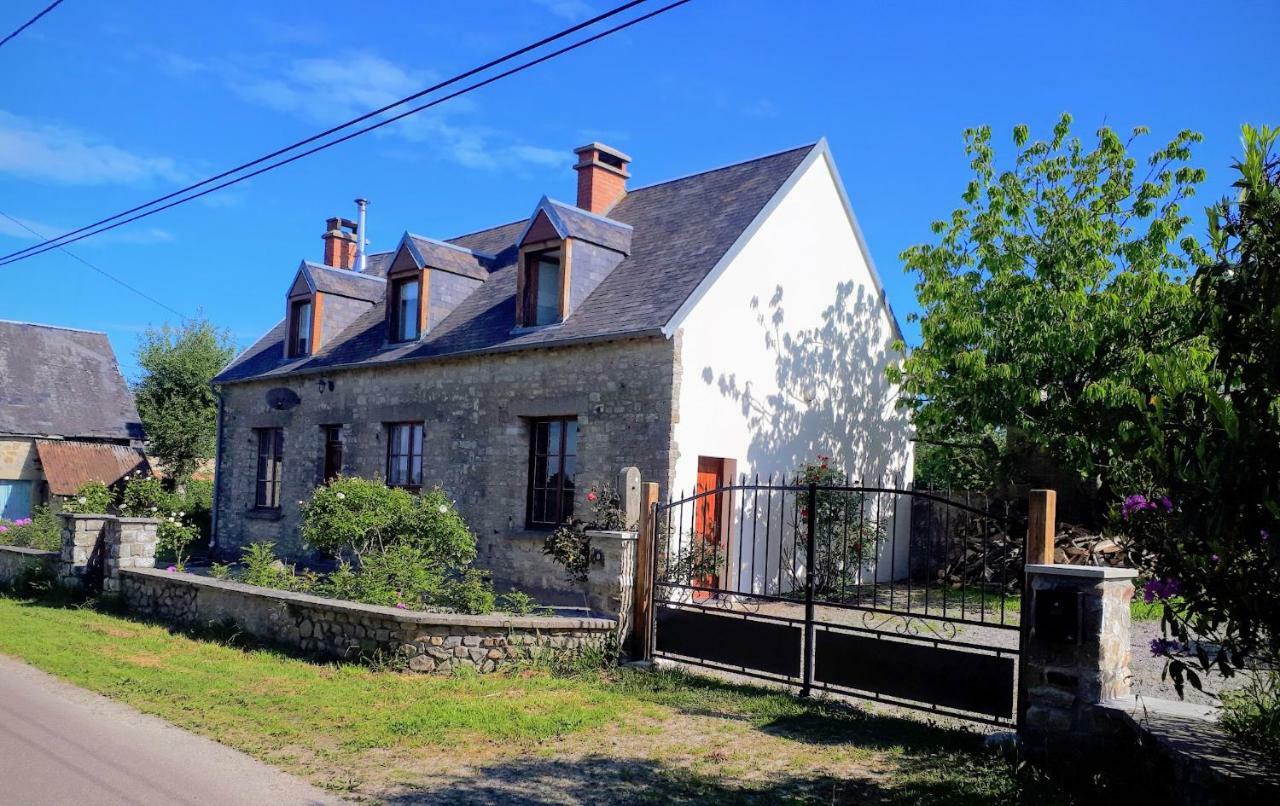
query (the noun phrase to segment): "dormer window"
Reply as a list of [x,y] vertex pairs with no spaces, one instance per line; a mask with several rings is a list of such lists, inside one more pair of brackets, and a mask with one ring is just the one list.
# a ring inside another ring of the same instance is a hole
[[310,297],[292,301],[290,306],[289,329],[289,357],[310,356],[312,343],[312,305]]
[[562,301],[564,288],[563,277],[562,249],[558,246],[525,253],[524,260],[525,281],[522,320],[525,326],[539,326],[557,323],[563,319]]
[[391,320],[390,324],[391,338],[392,342],[406,342],[418,339],[420,334],[421,310],[421,282],[420,275],[415,275],[394,280],[391,290]]

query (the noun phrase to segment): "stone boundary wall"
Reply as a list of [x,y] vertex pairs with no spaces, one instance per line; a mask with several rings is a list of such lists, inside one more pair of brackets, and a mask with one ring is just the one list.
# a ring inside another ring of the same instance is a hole
[[24,574],[34,572],[51,579],[57,576],[60,553],[22,547],[8,546],[0,546],[0,588],[9,588],[19,581]]
[[200,628],[228,623],[262,641],[282,647],[331,658],[348,659],[380,653],[406,657],[410,670],[446,674],[463,667],[489,673],[504,663],[529,659],[541,652],[578,651],[591,646],[603,646],[618,626],[610,619],[428,613],[361,604],[213,579],[196,575],[142,568],[120,569],[121,592],[129,612],[179,626]]

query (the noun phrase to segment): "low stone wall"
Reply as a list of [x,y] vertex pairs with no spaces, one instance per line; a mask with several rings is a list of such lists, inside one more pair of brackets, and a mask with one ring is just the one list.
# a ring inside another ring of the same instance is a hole
[[121,591],[130,612],[184,627],[202,627],[228,623],[264,642],[327,657],[350,659],[379,652],[406,657],[412,671],[446,673],[465,666],[486,673],[507,662],[528,659],[541,652],[576,651],[592,645],[602,645],[616,629],[616,622],[607,619],[489,615],[438,614],[367,605],[229,582],[190,574],[136,568],[120,570]]
[[9,546],[0,546],[0,588],[9,588],[22,579],[25,574],[37,573],[50,579],[55,578],[58,572],[59,553],[29,548]]

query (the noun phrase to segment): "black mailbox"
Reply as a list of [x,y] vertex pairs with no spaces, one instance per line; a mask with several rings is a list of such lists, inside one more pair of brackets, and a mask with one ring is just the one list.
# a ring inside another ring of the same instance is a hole
[[1036,611],[1034,621],[1034,627],[1037,637],[1044,641],[1073,644],[1078,642],[1080,618],[1079,611],[1079,591],[1070,589],[1050,590],[1039,590],[1035,594]]

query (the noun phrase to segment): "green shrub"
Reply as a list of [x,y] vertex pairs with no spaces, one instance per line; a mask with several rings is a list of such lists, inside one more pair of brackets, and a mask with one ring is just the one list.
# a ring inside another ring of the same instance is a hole
[[364,555],[358,572],[354,576],[354,599],[370,604],[420,608],[423,602],[441,592],[443,577],[420,549],[405,544]]
[[179,496],[178,509],[185,512],[192,525],[196,527],[200,537],[207,543],[211,535],[212,512],[213,502],[213,482],[209,480],[193,480],[187,482],[183,494]]
[[0,544],[31,548],[49,551],[58,551],[61,546],[61,530],[58,518],[50,509],[48,505],[42,504],[34,508],[31,517],[12,522],[0,521]]
[[516,590],[502,594],[497,597],[497,606],[501,611],[518,616],[526,616],[536,614],[548,614],[554,612],[549,608],[539,605],[536,600],[525,592]]
[[1222,705],[1221,724],[1247,745],[1263,752],[1280,761],[1280,673],[1270,671],[1254,673],[1251,682],[1243,688],[1225,692],[1221,695]]
[[230,580],[232,577],[232,566],[229,564],[214,562],[210,564],[209,576],[215,579],[224,580]]
[[264,587],[286,589],[291,589],[290,571],[274,554],[274,543],[266,541],[250,544],[243,553],[242,561],[245,567],[242,581],[248,584]]
[[103,482],[95,480],[86,483],[79,489],[75,495],[65,500],[62,506],[62,511],[71,513],[94,514],[106,514],[110,512],[115,502],[115,493]]
[[478,569],[468,568],[459,576],[446,582],[436,602],[459,612],[477,615],[491,613],[495,607],[495,597],[489,575]]
[[120,514],[132,517],[141,517],[158,518],[166,516],[170,513],[183,510],[177,495],[164,488],[162,480],[154,476],[131,476],[126,482],[121,493],[118,507]]

